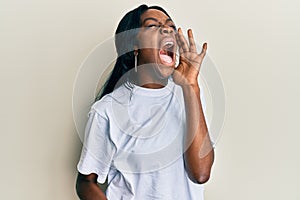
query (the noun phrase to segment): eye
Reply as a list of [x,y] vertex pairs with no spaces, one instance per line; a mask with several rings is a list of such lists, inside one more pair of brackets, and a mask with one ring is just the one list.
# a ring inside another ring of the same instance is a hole
[[171,28],[176,31],[177,30],[175,25],[170,25]]
[[159,28],[159,25],[157,24],[150,24],[145,27],[148,29],[149,29],[152,28],[150,29]]

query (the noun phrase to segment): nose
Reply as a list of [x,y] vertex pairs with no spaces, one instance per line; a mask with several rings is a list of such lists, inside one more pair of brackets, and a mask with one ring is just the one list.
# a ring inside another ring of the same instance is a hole
[[167,26],[161,26],[160,29],[160,33],[163,34],[169,34],[173,32],[173,29],[171,27]]

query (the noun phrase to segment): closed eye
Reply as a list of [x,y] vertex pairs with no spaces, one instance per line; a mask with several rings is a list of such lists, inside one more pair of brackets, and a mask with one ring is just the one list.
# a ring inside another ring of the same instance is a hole
[[170,27],[176,31],[177,30],[175,25],[171,25]]
[[145,27],[150,28],[158,28],[160,26],[156,24],[150,24]]

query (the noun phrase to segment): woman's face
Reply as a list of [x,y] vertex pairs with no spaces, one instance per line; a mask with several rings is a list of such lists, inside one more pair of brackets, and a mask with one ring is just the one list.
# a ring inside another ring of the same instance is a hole
[[138,45],[137,47],[139,50],[138,62],[140,66],[139,69],[143,70],[143,72],[152,72],[152,75],[154,75],[164,79],[168,77],[173,73],[175,66],[176,54],[175,54],[177,46],[175,38],[176,28],[172,20],[165,14],[161,11],[154,9],[149,9],[142,14],[141,19],[141,28],[137,36]]

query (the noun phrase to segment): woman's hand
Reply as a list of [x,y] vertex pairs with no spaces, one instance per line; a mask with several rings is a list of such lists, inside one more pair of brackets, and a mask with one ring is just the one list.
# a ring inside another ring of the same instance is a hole
[[179,27],[177,35],[176,33],[176,38],[179,50],[180,56],[179,60],[179,64],[173,73],[173,79],[175,83],[181,86],[198,86],[198,76],[200,69],[200,67],[206,53],[207,47],[207,43],[204,43],[200,54],[198,54],[192,31],[190,28],[188,31],[188,42],[186,39],[183,35],[181,28],[180,29]]

